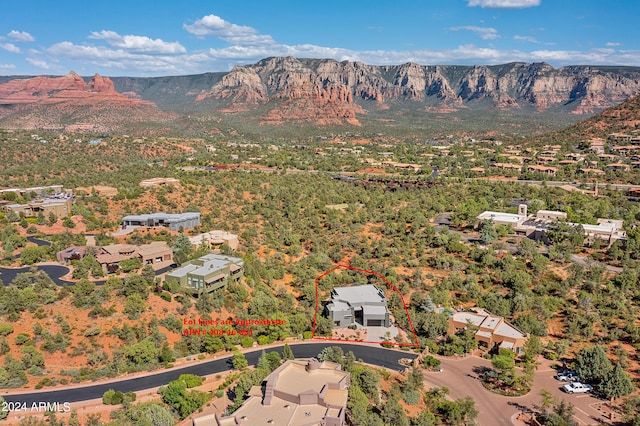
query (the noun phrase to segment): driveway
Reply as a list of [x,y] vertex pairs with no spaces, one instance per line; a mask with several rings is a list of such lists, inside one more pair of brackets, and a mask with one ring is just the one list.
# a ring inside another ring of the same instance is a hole
[[512,418],[524,410],[532,409],[541,402],[540,390],[545,389],[558,399],[563,399],[574,405],[574,418],[580,425],[603,424],[608,420],[593,406],[604,402],[590,395],[571,395],[564,393],[561,389],[563,382],[558,381],[554,378],[555,372],[548,361],[543,361],[536,371],[532,389],[527,395],[520,397],[508,397],[492,393],[484,388],[480,381],[476,372],[479,368],[491,368],[491,361],[477,357],[470,357],[458,359],[438,357],[442,362],[443,372],[424,372],[426,383],[430,386],[447,387],[450,391],[450,396],[455,399],[471,396],[474,400],[478,413],[478,423],[482,426],[513,425]]

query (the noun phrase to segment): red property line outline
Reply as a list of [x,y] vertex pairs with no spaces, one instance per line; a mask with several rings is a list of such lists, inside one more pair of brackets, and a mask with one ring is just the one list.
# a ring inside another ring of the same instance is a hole
[[387,342],[400,347],[419,347],[418,339],[403,296],[396,287],[387,280],[384,276],[377,272],[363,269],[342,264],[336,264],[336,266],[329,270],[321,274],[315,278],[315,294],[316,300],[313,323],[312,334],[312,340],[319,340],[343,342],[349,342],[375,344],[380,344],[386,342],[357,340],[351,339],[342,339],[322,337],[316,337],[315,333],[317,322],[317,314],[319,306],[319,280],[323,278],[332,272],[342,268],[376,276],[382,280],[401,297],[403,305],[414,339],[414,343],[403,343]]

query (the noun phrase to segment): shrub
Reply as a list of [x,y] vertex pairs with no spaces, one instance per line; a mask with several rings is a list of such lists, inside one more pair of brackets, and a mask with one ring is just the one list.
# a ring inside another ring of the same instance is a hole
[[108,389],[103,395],[103,404],[108,405],[117,405],[125,403],[130,403],[136,400],[136,394],[133,392],[128,392],[124,393],[120,391],[115,391],[112,389]]
[[419,404],[421,393],[415,390],[405,390],[402,394],[402,396],[405,402],[410,405],[415,405]]
[[430,369],[440,367],[441,363],[442,362],[438,359],[430,355],[427,355],[423,360],[423,366]]
[[241,339],[241,344],[243,348],[250,348],[252,347],[254,343],[254,339],[253,338],[249,336],[246,336]]
[[112,402],[116,392],[112,389],[108,389],[110,390],[105,391],[102,398],[103,404],[108,405],[112,405]]
[[87,337],[96,336],[100,334],[101,330],[99,327],[95,327],[97,328],[88,329],[90,330],[85,331],[84,336]]
[[2,323],[1,325],[0,323],[0,336],[6,336],[10,334],[14,331],[14,327],[10,324],[6,323]]
[[265,345],[271,343],[271,339],[267,336],[266,335],[262,335],[258,337],[257,341],[259,345]]
[[24,333],[21,333],[17,335],[15,339],[15,343],[18,345],[23,345],[30,341],[30,337],[28,334]]
[[179,380],[183,381],[186,385],[187,388],[191,388],[199,386],[204,382],[205,379],[206,378],[191,374],[183,374],[179,376],[178,380]]
[[53,384],[53,382],[51,378],[45,378],[41,380],[35,385],[36,390],[37,389],[41,389],[46,386],[52,386]]

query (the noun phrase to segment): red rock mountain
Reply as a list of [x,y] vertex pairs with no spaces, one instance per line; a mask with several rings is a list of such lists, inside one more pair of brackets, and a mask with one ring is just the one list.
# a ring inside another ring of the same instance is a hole
[[286,57],[262,59],[254,65],[235,66],[230,72],[166,77],[114,77],[110,79],[96,75],[89,80],[72,73],[62,77],[0,78],[0,125],[4,127],[53,127],[57,129],[116,129],[133,124],[139,129],[139,123],[165,123],[172,119],[174,127],[202,131],[230,114],[229,121],[238,120],[252,124],[308,123],[312,125],[369,123],[369,117],[376,122],[395,122],[412,126],[419,121],[428,127],[434,114],[452,114],[447,122],[455,122],[457,112],[460,116],[491,110],[494,117],[506,117],[505,122],[541,113],[564,121],[576,122],[579,118],[566,115],[592,115],[640,93],[640,67],[574,66],[555,68],[545,63],[515,63],[487,66],[426,66],[410,63],[393,66],[374,66],[356,62]]
[[97,74],[87,82],[73,71],[62,77],[47,77],[43,76],[13,79],[0,85],[0,117],[3,127],[12,128],[39,128],[72,131],[108,132],[122,128],[126,125],[142,121],[165,122],[174,115],[160,111],[153,102],[125,95],[116,91],[112,80]]
[[591,114],[617,104],[632,96],[640,93],[640,69],[633,67],[601,67],[575,66],[556,69],[545,63],[515,63],[492,66],[424,66],[412,63],[395,66],[372,66],[357,62],[285,58],[266,58],[253,65],[235,67],[211,87],[200,92],[196,98],[196,103],[207,99],[226,101],[227,106],[223,111],[246,111],[260,105],[271,106],[263,117],[263,122],[301,121],[314,121],[324,123],[357,122],[357,115],[369,108],[386,109],[399,103],[412,108],[421,108],[420,104],[425,104],[432,109],[447,111],[463,108],[488,108],[506,110],[517,108],[531,108],[535,111],[559,109],[572,114]]
[[65,76],[59,77],[45,77],[41,76],[24,79],[15,79],[0,85],[0,101],[6,105],[37,103],[57,103],[68,102],[74,104],[91,104],[105,101],[115,103],[121,103],[132,106],[155,105],[151,102],[138,99],[133,99],[115,91],[113,82],[108,78],[96,74],[87,84],[77,73],[71,72]]

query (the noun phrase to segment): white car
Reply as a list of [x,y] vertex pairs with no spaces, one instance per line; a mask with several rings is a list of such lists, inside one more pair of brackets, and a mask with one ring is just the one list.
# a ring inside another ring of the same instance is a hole
[[564,385],[563,387],[564,391],[571,394],[576,393],[586,393],[591,391],[593,387],[587,384],[583,384],[578,382],[572,382],[574,383],[569,383]]
[[574,373],[568,372],[570,373],[560,373],[555,376],[556,379],[560,381],[570,382],[579,381],[579,377]]

